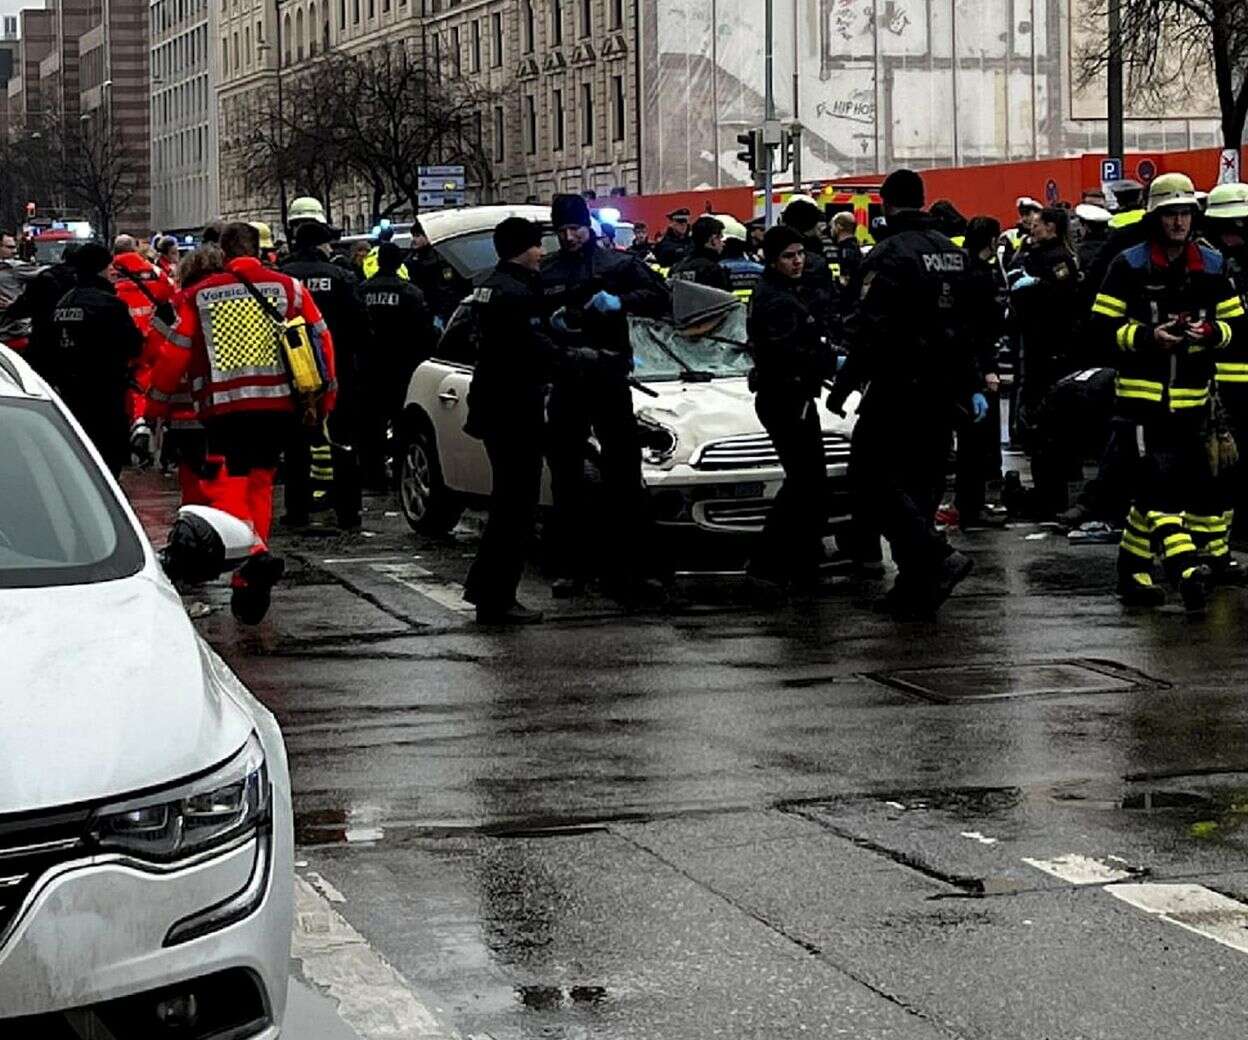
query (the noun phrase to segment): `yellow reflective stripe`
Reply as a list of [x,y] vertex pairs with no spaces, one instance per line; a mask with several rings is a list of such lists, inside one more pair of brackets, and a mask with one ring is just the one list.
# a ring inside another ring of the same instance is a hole
[[1132,532],[1128,530],[1124,532],[1121,540],[1123,544],[1134,546],[1142,550],[1149,550],[1151,554],[1151,544],[1148,539]]
[[1203,397],[1196,399],[1190,399],[1180,398],[1171,400],[1171,407],[1173,410],[1198,408],[1207,405],[1209,398],[1206,391]]
[[1129,510],[1128,519],[1128,523],[1144,531],[1148,531],[1149,522],[1144,515],[1139,512],[1137,508],[1133,507]]
[[1154,528],[1163,524],[1182,525],[1182,517],[1178,515],[1155,512],[1148,512],[1148,518],[1150,523]]
[[1119,546],[1120,550],[1150,561],[1154,558],[1150,547],[1146,547],[1142,548],[1138,545],[1128,541],[1125,534]]
[[1119,349],[1132,351],[1136,350],[1136,341],[1141,323],[1133,319],[1129,319],[1127,323],[1120,327],[1116,335],[1116,341]]
[[1164,538],[1163,542],[1163,546],[1168,549],[1181,544],[1191,543],[1192,541],[1190,534],[1184,531]]
[[1157,381],[1137,379],[1119,376],[1116,379],[1116,385],[1132,389],[1140,389],[1152,391],[1161,392],[1163,385],[1161,382]]
[[1248,363],[1232,362],[1224,362],[1218,361],[1216,367],[1218,372],[1237,373],[1248,374]]
[[1191,398],[1203,396],[1207,396],[1209,391],[1207,386],[1199,387],[1185,387],[1175,386],[1170,388],[1170,393],[1172,397],[1180,397]]
[[1244,316],[1246,312],[1244,307],[1242,298],[1237,296],[1224,301],[1218,304],[1216,310],[1216,318],[1235,318]]
[[1189,554],[1193,554],[1197,551],[1194,544],[1189,537],[1184,545],[1166,548],[1163,552],[1163,558],[1168,560],[1177,557]]
[[1248,372],[1240,373],[1224,373],[1219,371],[1216,376],[1217,381],[1223,383],[1248,383]]
[[1194,516],[1187,513],[1186,520],[1186,528],[1195,533],[1220,533],[1225,531],[1227,527],[1226,518],[1219,516]]
[[[1225,347],[1233,338],[1233,329],[1228,323],[1222,320],[1217,320],[1215,324],[1221,332],[1221,340],[1218,346]],[[1232,318],[1237,315],[1231,315]]]
[[1104,294],[1098,294],[1095,299],[1092,312],[1110,317],[1125,317],[1127,312],[1127,303],[1120,299]]

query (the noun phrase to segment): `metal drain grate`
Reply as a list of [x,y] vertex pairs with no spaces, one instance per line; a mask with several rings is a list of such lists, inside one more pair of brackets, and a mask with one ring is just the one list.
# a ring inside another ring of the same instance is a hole
[[1065,660],[994,665],[954,665],[866,673],[867,678],[935,703],[954,704],[1042,696],[1068,696],[1127,692],[1146,689],[1169,688],[1169,684],[1111,661],[1070,659]]

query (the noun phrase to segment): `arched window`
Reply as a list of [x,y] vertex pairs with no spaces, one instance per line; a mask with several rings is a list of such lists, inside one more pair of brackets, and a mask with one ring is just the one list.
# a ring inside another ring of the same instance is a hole
[[283,35],[283,64],[288,65],[291,63],[292,33],[292,25],[289,13],[284,16],[282,25]]
[[245,43],[245,58],[248,65],[252,65],[253,57],[251,31],[249,27],[244,31]]
[[295,20],[296,28],[296,60],[300,61],[304,58],[305,38],[305,22],[303,9],[301,8],[297,11]]
[[309,58],[316,55],[318,47],[318,34],[317,7],[315,2],[310,4],[308,11],[308,50]]

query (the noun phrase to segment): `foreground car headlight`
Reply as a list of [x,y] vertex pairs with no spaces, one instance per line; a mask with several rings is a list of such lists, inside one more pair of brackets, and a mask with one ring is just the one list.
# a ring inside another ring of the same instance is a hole
[[649,465],[660,465],[672,458],[678,446],[678,436],[675,429],[650,417],[638,415],[637,419],[639,436],[642,447],[642,460]]
[[247,839],[269,820],[270,786],[263,750],[255,733],[231,760],[204,777],[181,786],[100,809],[93,818],[90,837],[101,851],[119,852],[140,860],[161,864],[180,861]]

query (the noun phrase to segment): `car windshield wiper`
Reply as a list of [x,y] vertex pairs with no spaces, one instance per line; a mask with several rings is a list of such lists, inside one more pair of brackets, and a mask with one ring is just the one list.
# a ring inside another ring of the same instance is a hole
[[686,365],[682,370],[680,376],[680,382],[697,383],[709,382],[716,378],[716,373],[710,371],[695,369]]

